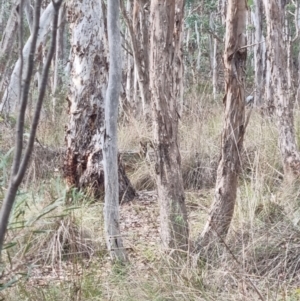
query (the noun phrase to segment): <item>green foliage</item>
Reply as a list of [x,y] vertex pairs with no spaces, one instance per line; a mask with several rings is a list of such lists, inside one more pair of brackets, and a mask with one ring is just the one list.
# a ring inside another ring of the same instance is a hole
[[247,0],[247,3],[248,7],[252,7],[254,4],[253,0]]

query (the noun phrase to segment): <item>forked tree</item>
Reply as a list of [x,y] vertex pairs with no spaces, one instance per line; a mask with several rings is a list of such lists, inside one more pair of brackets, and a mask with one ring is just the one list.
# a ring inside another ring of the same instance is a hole
[[293,95],[291,89],[289,89],[288,76],[287,53],[285,46],[283,35],[284,21],[284,8],[287,1],[277,0],[265,0],[264,2],[266,14],[267,28],[267,37],[269,64],[269,70],[266,71],[270,74],[270,81],[273,92],[274,103],[277,122],[277,126],[279,134],[279,145],[284,168],[285,178],[286,180],[291,181],[300,176],[300,154],[299,154],[295,137],[293,114]]
[[154,129],[154,145],[156,157],[156,174],[159,204],[160,210],[161,236],[164,248],[169,249],[188,250],[188,226],[181,167],[181,159],[178,142],[178,135],[179,101],[182,91],[183,60],[181,47],[182,31],[182,26],[184,10],[184,0],[167,0],[163,1],[157,0],[152,0],[151,5],[150,17],[151,21],[150,54],[150,88],[152,95],[153,127]]
[[217,171],[217,177],[215,191],[214,200],[208,220],[198,242],[198,247],[205,246],[216,240],[221,240],[225,238],[229,229],[233,214],[235,205],[238,181],[238,177],[240,170],[240,162],[245,130],[245,71],[247,52],[245,31],[247,15],[247,7],[246,0],[229,0],[227,6],[226,32],[224,57],[225,73],[225,95],[223,100],[225,108],[224,121],[221,144],[221,157]]

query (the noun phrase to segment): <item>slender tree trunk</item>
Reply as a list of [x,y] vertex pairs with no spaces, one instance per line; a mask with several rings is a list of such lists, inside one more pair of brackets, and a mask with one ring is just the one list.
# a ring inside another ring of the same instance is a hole
[[[16,112],[20,104],[18,103],[19,97],[19,86],[20,78],[21,62],[20,57],[15,65],[14,69],[11,76],[9,84],[2,98],[2,102],[0,104],[0,111],[8,112]],[[52,2],[51,2],[41,16],[40,23],[39,33],[37,43],[37,52],[41,46],[45,36],[49,33],[50,25],[54,11]],[[31,53],[29,52],[32,39],[32,34],[24,46],[23,51],[23,58],[24,62],[22,70],[22,78],[24,79],[28,68],[27,63],[27,59]]]
[[106,240],[108,249],[113,260],[122,261],[122,262],[127,260],[126,254],[120,233],[119,218],[119,207],[118,164],[117,130],[118,110],[118,102],[120,93],[122,73],[121,58],[121,41],[119,25],[119,10],[120,0],[108,1],[107,23],[110,61],[109,68],[109,79],[105,102],[105,128],[103,138],[103,145],[105,185],[105,204],[104,208],[105,230]]
[[[300,6],[298,2],[296,4],[295,19],[296,35],[296,39],[294,39],[300,41]],[[296,96],[296,100],[298,107],[300,104],[300,52],[299,52],[297,60],[298,60],[297,81],[297,87]]]
[[64,4],[60,9],[58,24],[58,30],[56,46],[56,50],[54,63],[54,67],[53,84],[52,89],[53,98],[52,100],[53,108],[52,119],[55,123],[57,98],[58,87],[63,84],[62,83],[62,78],[60,72],[64,54],[64,39],[65,19],[66,7]]
[[223,131],[222,135],[221,158],[218,166],[214,202],[206,225],[199,239],[198,247],[207,245],[215,240],[226,237],[233,215],[236,198],[236,194],[240,169],[240,157],[243,145],[243,141],[245,129],[245,94],[244,89],[246,58],[247,54],[245,30],[247,17],[247,10],[246,1],[236,0],[228,0],[224,59],[225,69],[226,90],[224,98],[225,111]]
[[[121,5],[122,13],[128,28],[131,42],[134,60],[135,68],[139,86],[142,103],[143,114],[148,120],[150,117],[151,108],[150,110],[150,102],[149,75],[149,56],[148,52],[149,46],[148,39],[149,41],[148,32],[149,23],[148,20],[149,19],[147,6],[149,5],[150,0],[135,0],[133,9],[132,14],[132,22],[127,14],[124,6],[121,0]],[[139,106],[139,103],[136,104]]]
[[216,38],[214,38],[213,41],[213,97],[215,101],[217,99],[218,87],[218,65],[217,56],[218,42]]
[[152,95],[153,116],[154,128],[154,144],[156,156],[156,165],[158,196],[160,207],[161,235],[164,248],[169,249],[188,250],[188,226],[181,169],[181,159],[178,144],[178,104],[181,92],[182,72],[182,68],[183,60],[181,48],[183,13],[184,15],[184,0],[177,1],[169,0],[164,1],[156,0],[151,1],[151,23],[150,54],[150,84]]
[[[211,37],[212,42],[213,46],[212,61],[212,76],[213,96],[214,100],[216,100],[219,92],[219,84],[218,86],[219,80],[219,72],[220,66],[218,66],[218,56],[219,42],[217,38],[216,25],[216,24],[221,18],[217,15],[219,14],[212,13],[210,17],[210,30],[214,33]],[[218,6],[218,11],[221,12],[221,4],[219,1]]]
[[287,64],[287,53],[284,42],[282,30],[284,27],[284,6],[281,0],[264,0],[267,23],[267,32],[268,54],[270,61],[269,69],[271,85],[274,91],[273,95],[279,136],[279,145],[284,168],[285,176],[286,180],[293,180],[300,175],[300,155],[298,151],[294,131],[293,108],[292,91],[290,91],[289,86]]
[[30,31],[31,35],[32,34],[33,28],[33,12],[30,2],[30,0],[25,0],[24,10],[25,12],[26,18]]
[[37,45],[38,38],[41,4],[42,0],[37,0],[35,4],[34,16],[34,23],[32,37],[29,54],[27,58],[27,70],[23,85],[21,85],[22,91],[20,94],[20,107],[16,130],[16,139],[14,156],[12,168],[12,172],[10,178],[10,183],[1,207],[0,214],[0,256],[3,248],[4,240],[10,214],[14,203],[18,188],[25,174],[33,148],[42,105],[46,89],[49,71],[55,48],[57,26],[58,14],[59,8],[63,0],[59,0],[53,3],[53,13],[52,38],[44,68],[42,78],[42,86],[38,93],[38,97],[35,109],[34,117],[31,125],[29,139],[22,158],[23,148],[24,124],[29,92],[33,71],[35,49]]
[[[7,69],[11,60],[11,56],[12,50],[16,40],[18,24],[19,14],[18,9],[19,11],[19,5],[15,5],[12,9],[11,13],[4,31],[3,30],[0,46],[0,99],[1,99],[5,81],[7,76]],[[1,103],[0,106],[0,112],[2,111],[1,108]]]
[[254,53],[255,75],[255,88],[254,101],[256,106],[259,107],[262,105],[263,101],[262,97],[264,90],[264,63],[265,59],[263,51],[263,47],[262,43],[264,38],[262,32],[262,19],[263,7],[262,0],[254,0],[255,9],[252,15],[253,17],[253,21],[255,29],[255,40]]
[[266,115],[273,115],[275,110],[274,101],[274,96],[273,98],[274,92],[273,87],[271,83],[271,63],[269,53],[269,45],[266,45],[266,56],[265,54],[266,63],[265,88],[265,104],[264,108]]
[[197,45],[198,49],[197,60],[197,64],[196,66],[197,72],[200,72],[201,68],[201,55],[202,55],[200,39],[200,32],[199,32],[197,20],[195,22],[195,29]]

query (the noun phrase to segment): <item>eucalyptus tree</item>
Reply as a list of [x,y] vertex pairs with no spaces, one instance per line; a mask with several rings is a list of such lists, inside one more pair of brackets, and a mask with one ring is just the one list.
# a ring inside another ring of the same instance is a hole
[[[11,113],[16,113],[20,106],[19,100],[20,96],[20,90],[19,83],[21,77],[23,81],[27,73],[28,65],[28,58],[31,54],[30,51],[30,47],[33,37],[32,33],[29,38],[26,42],[23,48],[22,53],[22,58],[20,57],[17,61],[13,69],[9,82],[9,84],[5,91],[0,104],[0,111]],[[39,51],[39,50],[43,45],[43,43],[50,30],[51,22],[54,11],[54,7],[52,1],[51,1],[41,15],[39,23],[40,23],[38,36],[37,39],[37,47],[35,51]]]
[[[70,72],[70,82],[68,96],[68,108],[69,119],[65,138],[67,146],[64,162],[64,175],[68,186],[87,189],[91,189],[96,199],[103,193],[104,187],[103,158],[103,144],[102,137],[104,130],[105,109],[104,108],[108,78],[108,45],[106,33],[105,14],[104,5],[98,0],[71,0],[67,2],[68,17],[68,21],[70,25],[71,39]],[[134,191],[120,164],[120,170],[119,174],[120,182],[120,199],[130,200],[134,195]]]
[[156,174],[158,194],[160,209],[161,236],[164,248],[169,249],[184,250],[188,250],[188,226],[181,168],[181,158],[179,150],[178,131],[179,106],[178,105],[182,91],[183,62],[182,55],[182,31],[184,8],[184,0],[175,1],[171,0],[159,1],[161,0],[152,0],[150,13],[151,25],[150,48],[150,87],[152,95],[153,120],[154,138],[154,146],[156,157]]
[[[132,48],[132,55],[133,53],[135,71],[137,75],[138,83],[140,91],[142,103],[142,111],[144,116],[149,120],[151,113],[150,103],[149,74],[149,35],[148,31],[149,25],[149,10],[150,0],[134,0],[132,9],[127,12],[124,6],[123,1],[121,1],[121,8],[124,19],[127,26]],[[140,104],[137,101],[134,105],[139,108]]]
[[255,28],[254,53],[255,75],[255,92],[254,99],[256,106],[261,106],[263,102],[264,83],[265,55],[265,45],[263,44],[264,40],[263,31],[262,33],[263,25],[263,5],[262,0],[254,0],[254,9],[251,14],[253,22]]
[[224,104],[225,108],[224,121],[221,144],[221,157],[217,171],[217,177],[215,191],[214,200],[208,220],[198,242],[198,247],[207,245],[216,240],[222,239],[226,237],[233,215],[235,204],[238,181],[238,177],[240,170],[240,157],[243,146],[243,142],[246,124],[245,117],[245,70],[247,53],[245,32],[247,16],[247,4],[245,0],[229,0],[227,6],[227,13],[224,57],[225,73],[225,89]]
[[[0,45],[0,100],[1,98],[2,92],[7,75],[8,76],[7,71],[9,64],[12,59],[12,52],[11,50],[16,42],[17,33],[19,16],[19,4],[14,5],[11,11],[5,27],[3,31],[1,29],[2,35]],[[4,12],[4,5],[2,2],[2,9]],[[4,14],[2,11],[2,18],[4,19]]]
[[288,76],[288,63],[287,52],[284,41],[283,30],[285,24],[284,15],[284,9],[287,1],[277,0],[264,0],[266,14],[267,30],[268,56],[270,61],[269,71],[271,85],[274,92],[273,96],[274,98],[275,111],[279,136],[279,145],[284,168],[285,176],[286,180],[293,180],[300,175],[300,155],[298,151],[294,129],[293,106],[293,94],[290,87]]
[[[36,48],[38,44],[38,38],[40,27],[41,0],[36,0],[35,4],[33,29],[29,45],[28,56],[25,58],[27,67],[23,83],[23,78],[19,78],[19,98],[20,107],[17,121],[15,149],[9,185],[0,210],[0,252],[2,251],[4,242],[5,235],[10,215],[19,186],[21,183],[26,171],[34,145],[37,128],[39,122],[40,114],[46,89],[48,77],[52,59],[55,51],[56,36],[59,10],[63,0],[52,1],[53,12],[52,23],[52,37],[45,64],[43,69],[41,85],[41,89],[39,89],[38,96],[30,131],[29,139],[25,149],[23,152],[25,115],[27,107],[30,84],[32,79],[34,64],[34,56]],[[22,31],[22,23],[21,21],[20,30],[20,34]],[[23,52],[21,48],[19,52]],[[22,13],[22,8],[20,10]]]
[[121,41],[119,23],[119,14],[120,0],[108,1],[107,20],[107,28],[109,47],[109,78],[105,101],[105,121],[103,139],[104,170],[105,180],[105,204],[104,209],[105,231],[107,247],[113,260],[126,262],[127,258],[120,233],[119,220],[119,196],[118,173],[118,158],[117,135],[118,107],[122,76],[121,45]]

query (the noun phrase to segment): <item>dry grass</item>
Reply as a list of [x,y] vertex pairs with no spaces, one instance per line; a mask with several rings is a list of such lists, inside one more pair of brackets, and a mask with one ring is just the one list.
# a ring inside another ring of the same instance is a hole
[[[31,167],[36,169],[36,176],[28,173],[26,185],[21,188],[14,211],[8,236],[9,245],[4,257],[2,283],[12,285],[1,292],[4,300],[75,300],[154,301],[182,300],[205,301],[210,300],[227,301],[242,300],[295,301],[300,300],[300,190],[298,183],[288,185],[283,182],[282,169],[277,142],[277,133],[274,121],[263,118],[254,110],[245,137],[245,148],[241,156],[242,166],[235,213],[226,244],[220,244],[213,250],[201,250],[199,259],[196,263],[193,256],[187,256],[180,262],[175,263],[160,250],[159,233],[159,210],[155,193],[150,191],[156,187],[151,162],[142,158],[133,163],[129,175],[134,186],[139,190],[144,190],[134,202],[121,206],[121,227],[130,260],[128,265],[112,265],[105,250],[101,202],[93,203],[84,195],[75,191],[66,194],[63,182],[54,170],[58,163],[49,156],[37,154]],[[190,91],[186,98],[187,105],[180,121],[180,144],[182,156],[182,165],[189,218],[191,241],[195,240],[203,228],[213,199],[213,190],[218,162],[223,109],[221,102],[214,103],[204,91]],[[140,151],[140,141],[151,139],[152,134],[143,122],[131,120],[125,124],[120,124],[119,145],[121,150]],[[54,125],[47,123],[40,126],[42,144],[54,146],[63,133],[58,131],[57,137],[50,137]],[[2,165],[1,173],[2,187],[6,185],[3,177],[7,172],[2,166],[9,166],[9,158],[4,158],[4,145],[9,151],[10,137],[3,132],[0,140]],[[297,111],[294,122],[299,125],[300,119]],[[298,127],[296,139],[300,137]]]

